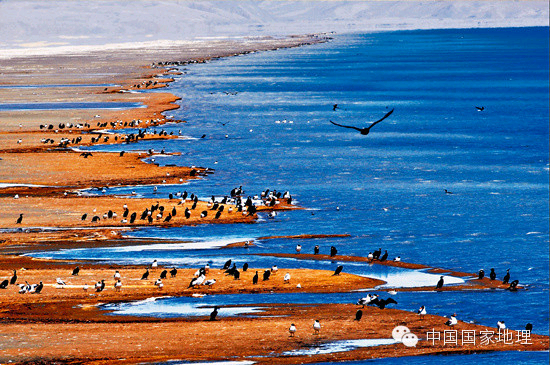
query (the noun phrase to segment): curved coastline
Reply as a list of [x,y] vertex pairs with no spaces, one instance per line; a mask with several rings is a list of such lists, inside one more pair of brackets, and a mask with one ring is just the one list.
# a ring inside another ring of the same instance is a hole
[[[548,336],[534,336],[532,346],[492,344],[467,348],[421,345],[417,348],[389,345],[314,356],[281,356],[286,352],[325,342],[348,339],[361,339],[368,333],[369,338],[385,338],[396,323],[405,323],[420,334],[432,326],[443,330],[444,317],[428,316],[423,323],[415,314],[401,310],[368,308],[364,312],[374,320],[364,328],[350,319],[358,307],[353,305],[317,305],[307,306],[285,305],[267,309],[272,317],[256,321],[244,318],[227,318],[236,330],[250,333],[251,348],[246,348],[232,339],[225,345],[232,349],[231,354],[222,351],[214,344],[224,341],[217,327],[207,325],[203,318],[162,320],[108,317],[89,306],[96,303],[146,299],[159,294],[159,289],[150,281],[138,280],[145,267],[138,265],[128,267],[106,264],[84,266],[83,273],[64,289],[54,287],[55,278],[68,275],[68,270],[76,265],[75,261],[60,262],[36,259],[14,254],[22,245],[26,250],[43,245],[72,247],[99,246],[115,238],[126,244],[131,242],[122,237],[118,228],[128,229],[132,227],[104,219],[105,225],[82,224],[78,217],[95,209],[102,212],[117,208],[120,216],[123,203],[136,212],[160,201],[171,208],[171,202],[160,199],[127,199],[116,197],[79,197],[71,191],[98,186],[174,183],[191,178],[191,168],[157,166],[143,162],[138,153],[129,153],[122,157],[115,153],[93,152],[94,156],[84,160],[79,153],[64,150],[51,152],[34,140],[27,143],[27,138],[43,139],[35,123],[21,131],[11,122],[0,146],[0,158],[7,163],[12,161],[13,171],[10,175],[17,176],[17,169],[28,168],[29,174],[3,183],[49,185],[45,187],[10,186],[0,189],[0,199],[13,215],[0,219],[3,228],[20,228],[15,224],[16,212],[28,210],[22,227],[41,225],[94,228],[91,233],[69,230],[61,232],[18,232],[0,233],[3,249],[3,276],[10,275],[9,269],[26,268],[19,275],[31,282],[48,280],[43,295],[19,295],[14,291],[0,297],[6,314],[3,331],[25,332],[31,324],[39,337],[32,343],[48,342],[48,331],[59,331],[66,337],[77,337],[89,331],[102,339],[83,345],[76,354],[70,342],[57,348],[50,346],[42,350],[25,348],[24,355],[17,355],[13,348],[4,355],[20,361],[42,357],[50,362],[68,357],[81,362],[107,362],[126,356],[125,363],[168,360],[182,353],[181,344],[200,333],[212,339],[211,345],[192,340],[194,345],[200,346],[200,354],[186,354],[186,360],[205,360],[226,359],[236,351],[240,357],[249,357],[260,363],[285,363],[353,360],[380,357],[394,357],[434,353],[468,353],[473,351],[534,350],[548,350]],[[97,93],[120,100],[138,98],[149,106],[143,110],[130,110],[121,114],[108,113],[89,121],[99,123],[140,119],[159,119],[155,125],[159,126],[172,120],[161,117],[161,113],[178,107],[174,102],[178,98],[168,93],[133,93],[159,73],[159,68],[140,69],[136,77],[121,81],[123,88],[109,87]],[[333,278],[326,272],[310,270],[291,271],[294,278],[303,275],[301,283],[305,291],[333,293],[380,285],[380,281],[345,274]],[[227,280],[217,269],[214,276],[223,284],[220,288],[198,289],[201,294],[285,291],[297,291],[295,286],[282,287],[280,282],[262,283],[259,289],[245,287],[244,280],[250,281],[251,272],[240,282]],[[285,332],[285,327],[291,318],[302,328],[309,328],[311,320],[320,316],[325,319],[327,331],[318,339],[312,334],[301,334],[294,343],[276,334]],[[84,281],[111,277],[114,269],[119,269],[131,284],[125,285],[121,293],[113,291],[114,280],[107,280],[109,288],[100,295],[81,291]],[[191,295],[198,290],[183,288],[195,270],[182,270],[177,281],[167,280],[162,295]],[[146,343],[138,352],[129,348],[120,353],[116,345],[120,335],[125,336],[129,344]],[[165,344],[163,349],[169,356],[155,349],[155,339],[177,333],[176,340]],[[252,222],[254,217],[244,216],[232,217],[225,212],[219,223]],[[430,269],[435,273],[448,271],[415,264],[387,264],[412,269]],[[66,169],[70,165],[76,166],[80,162],[86,162],[86,168],[96,171],[97,175],[77,174],[84,168]],[[180,217],[172,222],[157,222],[163,226],[200,223],[199,218],[185,223]],[[54,163],[58,164],[63,175],[54,170],[50,179],[43,173]],[[362,262],[367,258],[339,256],[334,260]],[[481,330],[481,326],[460,322],[459,328]],[[90,127],[81,134],[70,134],[71,139],[77,136],[89,137],[94,128]],[[161,79],[153,88],[165,86],[172,79]],[[99,343],[106,351],[96,355],[93,347]],[[132,176],[119,174],[124,168],[133,169]],[[152,322],[161,327],[155,332],[147,331]],[[284,257],[315,259],[304,255],[280,255]],[[220,56],[209,56],[195,60],[202,63]],[[458,276],[467,277],[473,274],[450,272]],[[497,287],[483,282],[482,289]],[[293,209],[283,204],[276,209]],[[265,333],[266,325],[276,330]],[[303,40],[292,45],[309,44]],[[25,139],[25,143],[17,144],[17,139]],[[54,206],[60,213],[48,210]],[[100,174],[102,167],[106,170],[104,176]],[[319,255],[320,260],[332,259]],[[37,160],[45,164],[36,167]],[[56,133],[58,139],[65,134]],[[477,288],[469,284],[466,289]],[[61,156],[64,162],[56,162]],[[246,48],[242,53],[252,52]],[[169,69],[161,75],[167,76]]]

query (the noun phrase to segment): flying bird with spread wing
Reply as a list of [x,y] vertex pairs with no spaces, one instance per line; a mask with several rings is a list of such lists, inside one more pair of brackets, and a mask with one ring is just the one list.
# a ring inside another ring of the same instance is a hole
[[331,121],[329,122],[337,126],[347,128],[353,129],[359,131],[362,135],[366,135],[369,134],[371,128],[375,125],[379,123],[388,117],[393,113],[394,109],[390,111],[380,119],[374,122],[369,126],[364,128],[358,128],[358,127],[342,125]]

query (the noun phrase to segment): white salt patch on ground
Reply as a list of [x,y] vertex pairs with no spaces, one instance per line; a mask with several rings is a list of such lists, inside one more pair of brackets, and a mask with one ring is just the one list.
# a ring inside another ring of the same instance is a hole
[[[233,238],[221,239],[215,238],[217,239],[209,239],[186,242],[165,244],[158,244],[135,246],[117,247],[109,248],[110,251],[115,252],[130,252],[153,251],[164,251],[185,250],[208,249],[220,248],[231,244],[239,242],[252,241],[252,238]],[[143,237],[129,236],[131,237],[145,239],[143,238],[166,239],[166,237]]]
[[462,284],[466,281],[461,278],[452,276],[428,273],[417,270],[403,269],[402,271],[382,273],[376,272],[369,273],[368,275],[360,275],[365,277],[378,279],[386,282],[387,283],[376,288],[378,289],[387,288],[403,288],[431,286],[435,287],[440,277],[443,276],[445,285],[455,285]]
[[[152,300],[154,301],[142,301],[130,303],[125,303],[121,305],[117,304],[108,304],[103,306],[104,309],[110,310],[114,310],[116,314],[121,315],[154,316],[209,316],[213,310],[213,306],[203,307],[199,303],[195,304],[181,303],[174,304],[164,301]],[[257,313],[263,311],[256,307],[223,307],[219,309],[218,317],[236,316],[234,315]]]
[[309,348],[289,351],[283,353],[283,355],[292,356],[307,356],[350,351],[362,347],[369,347],[387,345],[399,343],[393,339],[361,339],[359,340],[354,340],[338,341],[322,344],[318,346]]
[[19,187],[48,187],[48,185],[29,184],[15,183],[0,183],[0,188]]

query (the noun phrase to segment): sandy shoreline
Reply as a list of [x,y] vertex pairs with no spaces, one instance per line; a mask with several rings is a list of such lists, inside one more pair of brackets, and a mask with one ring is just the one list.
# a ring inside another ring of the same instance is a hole
[[[209,323],[204,317],[161,319],[155,318],[110,316],[96,307],[100,303],[141,300],[166,295],[265,293],[336,293],[375,287],[384,282],[345,273],[335,277],[328,271],[282,268],[268,281],[252,284],[252,274],[265,268],[251,268],[236,281],[218,268],[211,268],[207,278],[219,281],[211,288],[188,289],[187,285],[196,269],[179,269],[177,278],[166,278],[162,290],[153,284],[164,268],[152,269],[148,280],[139,280],[145,269],[143,265],[119,265],[34,259],[20,253],[46,249],[96,247],[137,242],[122,237],[128,230],[143,226],[155,225],[167,227],[208,223],[253,223],[258,216],[225,209],[216,219],[207,202],[199,201],[190,218],[184,218],[184,210],[193,204],[162,196],[157,199],[105,196],[78,196],[81,189],[139,185],[178,184],[200,176],[206,167],[160,166],[142,161],[148,154],[95,152],[86,159],[81,153],[56,147],[64,139],[72,140],[67,148],[121,142],[127,136],[116,134],[92,142],[104,127],[97,124],[107,123],[107,129],[120,129],[136,119],[157,126],[173,121],[160,113],[177,107],[177,97],[169,93],[134,93],[129,91],[163,87],[176,73],[169,70],[172,63],[199,62],[256,51],[299,46],[324,41],[323,37],[306,36],[276,39],[256,39],[245,42],[217,41],[198,44],[195,49],[172,47],[159,49],[111,51],[81,55],[0,59],[0,85],[22,85],[29,83],[44,85],[75,84],[68,88],[0,89],[0,95],[6,103],[22,97],[29,102],[68,101],[139,102],[147,107],[122,110],[79,110],[20,112],[0,112],[0,165],[3,173],[0,179],[0,201],[5,208],[0,220],[0,278],[10,279],[13,269],[18,271],[18,284],[44,282],[42,294],[19,294],[15,284],[0,292],[2,315],[0,330],[0,362],[119,363],[175,360],[205,360],[249,358],[260,364],[336,361],[456,352],[519,350],[548,350],[548,336],[531,335],[532,345],[498,343],[462,346],[429,345],[425,340],[412,349],[398,344],[311,356],[287,356],[282,353],[337,340],[371,338],[390,338],[393,326],[403,323],[420,336],[432,327],[444,331],[446,318],[428,315],[422,320],[416,314],[401,310],[365,307],[365,321],[353,321],[358,306],[352,304],[310,305],[266,305],[266,317],[254,318],[236,316]],[[166,214],[150,223],[139,218],[144,209],[158,204],[165,207],[165,212],[177,211],[170,221],[165,221]],[[86,293],[82,288],[85,283],[91,286],[100,279],[105,279],[106,290],[97,294],[91,287]],[[499,284],[482,281],[465,289],[504,288]],[[273,256],[328,260],[324,255],[299,255],[269,254]],[[134,223],[123,222],[124,205],[138,216]],[[282,199],[274,208],[260,206],[257,210],[296,209]],[[123,286],[120,292],[114,290],[114,270],[121,272]],[[320,318],[323,324],[321,335],[313,335],[312,320]],[[289,340],[287,329],[292,321],[300,328],[297,336]],[[459,322],[456,328],[481,331],[485,327]],[[145,135],[143,139],[172,139],[174,135]],[[396,266],[412,269],[429,268],[423,265],[402,263]],[[362,261],[366,258],[338,256],[338,261]],[[66,123],[90,125],[80,128],[59,128]],[[81,88],[77,84],[121,85]],[[61,231],[40,230],[35,227],[63,227]],[[68,283],[62,290],[55,282],[59,277]],[[70,274],[77,264],[82,269],[77,277]],[[286,272],[291,273],[291,282],[285,285],[283,277]],[[246,341],[240,336],[227,336],[227,333],[247,333]],[[294,236],[302,240],[327,236]],[[449,274],[466,277],[473,274],[451,272]],[[110,211],[116,214],[116,218],[103,218]],[[42,139],[53,139],[55,143],[43,144]],[[39,127],[44,124],[54,125],[51,129]],[[205,218],[199,217],[202,211],[209,212]],[[100,219],[91,223],[94,214]],[[16,222],[22,212],[22,222]],[[73,143],[80,136],[82,141]]]

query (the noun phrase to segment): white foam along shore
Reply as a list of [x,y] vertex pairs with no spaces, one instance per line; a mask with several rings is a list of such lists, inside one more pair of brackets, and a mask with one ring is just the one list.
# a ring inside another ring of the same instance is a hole
[[0,2],[0,58],[94,52],[104,50],[138,49],[149,48],[193,47],[194,42],[210,42],[214,40],[237,39],[245,41],[245,37],[271,36],[331,32],[361,32],[416,29],[506,27],[549,26],[549,3],[545,0],[530,0],[520,1],[500,0],[368,1],[199,1],[169,1],[161,2],[150,0],[133,1],[130,7],[126,1],[70,1],[66,0],[42,1],[26,1],[8,0]]

